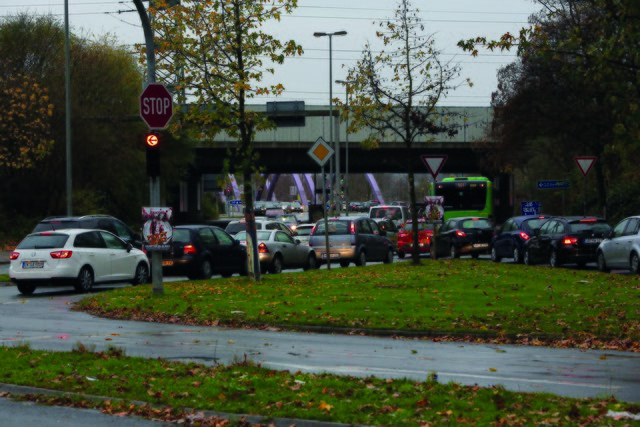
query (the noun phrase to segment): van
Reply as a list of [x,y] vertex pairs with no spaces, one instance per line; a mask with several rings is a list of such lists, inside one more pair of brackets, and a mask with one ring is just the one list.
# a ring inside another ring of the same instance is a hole
[[410,216],[408,207],[399,205],[378,205],[376,206],[372,206],[369,211],[369,218],[374,219],[389,219],[394,222],[395,225],[399,227],[406,223]]

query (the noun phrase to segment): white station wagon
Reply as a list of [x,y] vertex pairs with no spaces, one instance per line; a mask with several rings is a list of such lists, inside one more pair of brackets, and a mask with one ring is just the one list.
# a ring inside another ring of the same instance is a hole
[[37,287],[65,284],[72,284],[78,292],[89,292],[95,284],[121,282],[128,282],[134,285],[146,283],[149,276],[149,262],[145,253],[111,233],[103,230],[68,229],[33,233],[24,238],[10,255],[9,277],[23,295],[31,295]]

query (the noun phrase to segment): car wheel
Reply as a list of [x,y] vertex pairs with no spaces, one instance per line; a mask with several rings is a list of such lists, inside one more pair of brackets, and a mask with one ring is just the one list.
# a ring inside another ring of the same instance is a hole
[[450,248],[450,258],[455,259],[460,257],[460,255],[455,247],[456,246],[452,244]]
[[87,292],[91,291],[94,283],[94,279],[92,271],[89,267],[83,267],[80,272],[76,280],[74,287],[76,291],[81,292]]
[[360,251],[356,259],[355,265],[361,267],[367,266],[366,265],[366,255],[364,251]]
[[314,253],[310,253],[307,259],[306,265],[303,268],[304,271],[318,269],[319,265],[318,265],[316,257]]
[[350,263],[349,261],[341,261],[339,262],[340,266],[344,268],[349,267]]
[[388,264],[394,263],[393,262],[394,259],[393,250],[390,249],[387,254],[386,258],[384,259],[383,263]]
[[549,261],[549,263],[552,268],[556,268],[561,266],[560,261],[559,263],[558,255],[556,251],[557,250],[552,250],[550,254]]
[[516,246],[513,250],[513,262],[517,264],[522,262],[523,261],[521,256],[519,248]]
[[133,279],[132,278],[131,285],[135,286],[147,283],[149,276],[149,270],[146,264],[141,261],[136,268]]
[[397,253],[399,258],[402,259],[404,259],[406,255],[405,252],[401,251],[397,251],[399,252]]
[[491,250],[491,260],[494,262],[499,262],[501,261],[501,257],[498,256],[495,247],[492,247]]
[[631,270],[634,274],[640,274],[640,258],[638,254],[634,252],[631,256],[630,266]]
[[605,258],[603,252],[599,252],[597,256],[597,266],[599,271],[607,273],[611,270],[607,267]]
[[278,274],[282,272],[283,266],[283,261],[281,256],[276,256],[273,260],[269,268],[269,273],[274,274]]
[[20,293],[24,295],[29,295],[33,294],[36,288],[35,284],[29,283],[19,283],[18,282],[17,287]]
[[211,278],[213,274],[213,268],[210,260],[206,259],[205,259],[202,264],[200,269],[201,277],[202,279],[206,280]]
[[530,253],[529,250],[525,250],[524,252],[523,259],[524,264],[530,266],[534,265],[534,263]]

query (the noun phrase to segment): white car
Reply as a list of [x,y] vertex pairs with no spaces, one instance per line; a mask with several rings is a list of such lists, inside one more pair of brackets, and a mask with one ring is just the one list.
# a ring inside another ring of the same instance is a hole
[[111,233],[103,230],[68,229],[33,233],[24,238],[10,255],[9,275],[12,283],[16,285],[21,294],[31,295],[37,287],[42,286],[71,283],[78,292],[89,292],[94,284],[120,282],[129,282],[134,285],[146,283],[149,276],[149,262],[145,253]]
[[296,237],[303,244],[308,245],[309,239],[312,231],[315,224],[298,224],[296,231],[297,234]]
[[640,216],[633,216],[625,219],[618,223],[599,245],[597,249],[597,261],[598,269],[603,272],[608,272],[612,269],[621,269],[630,270],[635,274],[640,274]]

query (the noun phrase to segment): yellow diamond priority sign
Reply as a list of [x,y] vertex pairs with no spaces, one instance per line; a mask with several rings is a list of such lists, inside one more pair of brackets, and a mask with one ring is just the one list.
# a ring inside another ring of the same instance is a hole
[[307,153],[322,167],[329,160],[334,153],[334,151],[326,141],[321,137],[319,137],[311,148]]

